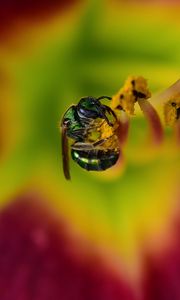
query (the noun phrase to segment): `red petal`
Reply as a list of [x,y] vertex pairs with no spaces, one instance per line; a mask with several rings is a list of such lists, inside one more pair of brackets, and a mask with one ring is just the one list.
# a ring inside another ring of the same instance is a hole
[[38,20],[42,18],[50,16],[55,13],[62,11],[71,5],[77,2],[79,0],[25,0],[27,1],[21,0],[0,0],[0,37],[2,36],[7,29],[13,29],[13,28],[19,20],[27,21],[34,20]]
[[161,253],[157,255],[150,256],[146,261],[145,277],[144,292],[144,296],[143,300],[180,300],[180,234],[179,236],[180,230],[180,226],[176,224],[177,231],[173,229],[176,235],[175,242],[171,242],[168,248]]
[[44,210],[40,204],[36,205],[39,201],[38,197],[23,197],[3,211],[0,216],[0,300],[27,300],[31,299],[36,300],[97,300],[134,300],[131,290],[123,281],[110,271],[91,253],[91,259],[88,255],[83,258],[78,258],[76,248],[80,247],[78,243],[73,246],[64,230],[63,225],[55,220],[52,215]]

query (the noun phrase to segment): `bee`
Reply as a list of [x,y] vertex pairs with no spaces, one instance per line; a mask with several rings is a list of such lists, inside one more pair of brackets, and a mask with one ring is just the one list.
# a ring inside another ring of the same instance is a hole
[[71,156],[74,161],[83,168],[89,171],[102,171],[107,169],[115,165],[120,155],[120,150],[119,141],[118,137],[116,133],[116,123],[111,127],[104,121],[99,123],[99,127],[95,126],[95,130],[100,134],[99,138],[93,142],[89,142],[89,136],[85,142],[83,143],[76,142],[71,145]]
[[[115,164],[119,157],[120,153],[117,140],[115,137],[115,124],[117,120],[116,114],[114,112],[109,106],[102,104],[100,100],[105,99],[111,100],[111,97],[106,96],[102,96],[98,98],[90,97],[81,98],[77,105],[71,105],[64,114],[60,125],[62,134],[62,153],[63,169],[65,177],[68,181],[70,179],[69,162],[69,155],[68,150],[69,147],[68,138],[74,141],[71,146],[71,156],[74,161],[83,168],[89,171],[101,171],[111,167]],[[106,126],[106,131],[104,130]]]

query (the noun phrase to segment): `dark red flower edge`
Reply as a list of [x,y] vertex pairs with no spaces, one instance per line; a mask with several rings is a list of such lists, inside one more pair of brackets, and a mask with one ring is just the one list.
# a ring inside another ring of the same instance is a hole
[[144,260],[145,278],[144,276],[143,289],[144,293],[143,296],[143,300],[180,300],[180,223],[178,219],[175,219],[172,228],[173,237],[172,240],[165,249],[156,255],[146,255]]
[[133,293],[130,288],[125,282],[106,267],[93,255],[89,258],[83,259],[78,259],[78,243],[73,244],[65,232],[62,222],[55,220],[52,213],[48,212],[47,208],[43,207],[43,203],[37,195],[27,195],[18,198],[1,212],[0,217],[0,300],[12,300],[16,299],[21,300],[84,300],[135,300]]
[[142,278],[141,296],[137,297],[128,283],[105,265],[91,249],[87,250],[92,254],[81,257],[81,250],[82,244],[71,238],[63,222],[49,210],[47,206],[39,196],[35,194],[26,194],[16,199],[4,209],[0,212],[0,300],[30,300],[111,300],[180,300],[180,246],[179,231],[180,227],[178,222],[174,231],[177,237],[174,243],[159,255],[147,255],[143,257],[144,265],[144,275]]
[[5,38],[7,34],[11,33],[11,31],[16,30],[16,26],[19,22],[23,21],[23,23],[28,22],[39,21],[46,18],[50,17],[54,14],[61,13],[69,8],[76,3],[81,0],[25,0],[27,1],[21,0],[0,0],[0,39]]

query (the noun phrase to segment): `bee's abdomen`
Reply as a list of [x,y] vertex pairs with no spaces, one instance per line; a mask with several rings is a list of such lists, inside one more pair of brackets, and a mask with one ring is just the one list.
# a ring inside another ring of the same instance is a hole
[[88,151],[76,150],[72,149],[71,152],[72,159],[76,162],[83,168],[89,171],[102,171],[107,169],[113,166],[117,161],[119,157],[121,151],[112,149],[106,151],[97,149],[89,150]]

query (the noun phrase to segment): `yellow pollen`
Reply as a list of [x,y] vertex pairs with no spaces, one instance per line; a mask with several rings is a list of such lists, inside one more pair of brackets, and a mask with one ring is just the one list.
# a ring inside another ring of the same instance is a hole
[[129,76],[125,82],[124,86],[119,90],[119,92],[112,97],[111,108],[116,112],[122,109],[128,114],[130,115],[134,115],[134,106],[137,100],[140,99],[147,99],[151,97],[151,94],[148,88],[147,81],[146,79],[141,76],[136,76],[138,77],[133,76]]
[[178,117],[178,109],[180,109],[180,93],[172,97],[169,101],[165,103],[164,108],[164,116],[166,125],[170,126],[174,126],[177,121]]

